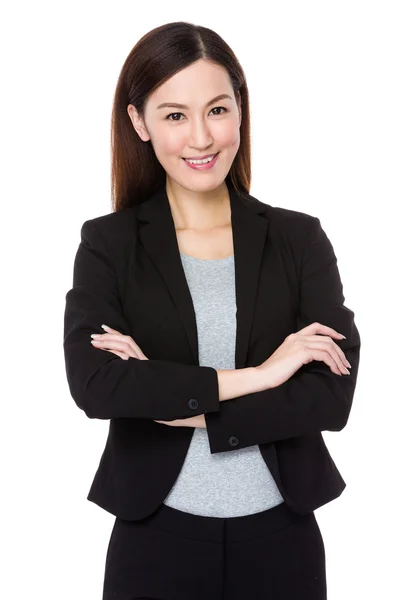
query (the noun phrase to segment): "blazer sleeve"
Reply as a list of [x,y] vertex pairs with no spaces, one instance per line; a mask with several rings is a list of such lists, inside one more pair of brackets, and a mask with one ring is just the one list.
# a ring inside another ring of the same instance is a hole
[[71,395],[78,407],[82,409],[89,418],[107,419],[114,418],[143,418],[155,420],[171,420],[190,417],[212,411],[218,411],[220,407],[217,372],[213,367],[189,365],[163,360],[141,360],[133,358],[124,360],[111,352],[92,346],[91,333],[104,333],[101,324],[106,324],[123,334],[129,335],[129,328],[124,317],[118,291],[117,276],[103,239],[92,219],[81,226],[81,241],[75,256],[73,275],[73,287],[65,295],[64,329],[63,344],[66,374]]
[[[281,385],[262,391],[241,396],[221,403],[220,411],[205,415],[207,431],[211,453],[222,452],[314,433],[326,430],[339,431],[345,427],[350,413],[357,379],[361,344],[360,335],[354,320],[354,312],[344,305],[343,288],[333,247],[317,217],[313,217],[309,237],[303,253],[299,287],[298,330],[314,322],[324,323],[347,337],[343,340],[332,339],[343,351],[351,366],[350,375],[335,375],[324,362],[315,360],[301,367],[294,375]],[[238,445],[233,447],[229,443],[229,436],[238,437]]]

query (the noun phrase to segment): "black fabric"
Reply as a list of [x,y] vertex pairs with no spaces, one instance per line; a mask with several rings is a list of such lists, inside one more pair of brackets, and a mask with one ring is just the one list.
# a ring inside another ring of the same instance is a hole
[[255,514],[230,518],[207,517],[180,511],[163,504],[151,515],[141,521],[129,521],[116,518],[108,547],[104,577],[103,600],[255,600],[326,600],[327,595],[325,550],[322,536],[314,512],[303,515],[293,512],[284,502],[275,507]]
[[[75,257],[73,286],[66,295],[63,344],[69,389],[77,405],[88,417],[109,420],[108,438],[87,498],[121,519],[138,520],[152,514],[168,495],[182,467],[195,429],[188,427],[172,427],[155,420],[174,420],[204,414],[211,454],[257,445],[286,503],[297,513],[306,514],[341,495],[346,485],[330,455],[322,436],[323,431],[340,431],[346,425],[351,409],[359,366],[360,339],[353,312],[344,305],[343,290],[333,247],[316,216],[264,204],[249,194],[238,193],[229,187],[235,261],[237,314],[235,368],[256,367],[270,357],[288,335],[317,320],[344,334],[346,339],[336,341],[352,366],[350,375],[336,376],[322,360],[304,365],[284,384],[219,403],[217,369],[199,365],[197,328],[192,300],[179,253],[175,228],[165,187],[137,206],[86,221],[81,228],[81,240]],[[91,345],[91,333],[103,333],[103,323],[134,339],[150,360],[124,359]]]

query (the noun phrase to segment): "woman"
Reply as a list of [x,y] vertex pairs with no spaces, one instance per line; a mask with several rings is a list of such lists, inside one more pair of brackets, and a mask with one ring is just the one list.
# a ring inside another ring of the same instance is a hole
[[346,307],[334,250],[317,217],[263,203],[250,195],[250,139],[248,91],[241,66],[229,46],[212,30],[181,21],[153,29],[134,46],[122,69],[116,90],[112,123],[112,175],[114,212],[84,222],[74,265],[74,287],[65,295],[64,350],[70,394],[89,418],[109,419],[109,437],[87,498],[116,516],[107,552],[103,599],[220,600],[271,599],[322,600],[326,598],[325,549],[313,510],[339,496],[346,485],[327,451],[321,431],[340,431],[348,420],[358,374],[360,339],[353,312]]

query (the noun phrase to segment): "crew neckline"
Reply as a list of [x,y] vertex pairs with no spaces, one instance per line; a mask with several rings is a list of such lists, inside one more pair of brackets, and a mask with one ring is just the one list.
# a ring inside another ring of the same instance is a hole
[[234,254],[228,256],[223,258],[217,259],[201,259],[184,253],[180,251],[180,255],[184,257],[192,259],[196,261],[207,263],[229,260],[234,257]]

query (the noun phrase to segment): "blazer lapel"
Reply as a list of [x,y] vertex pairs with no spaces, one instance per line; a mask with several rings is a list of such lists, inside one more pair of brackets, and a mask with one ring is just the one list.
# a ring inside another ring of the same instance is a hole
[[[268,224],[268,220],[260,216],[268,206],[244,192],[237,192],[227,183],[230,198],[235,264],[235,278],[237,311],[236,316],[236,336],[235,369],[246,367],[246,358],[257,294],[258,281]],[[165,185],[138,206],[137,215],[141,223],[139,234],[141,242],[146,252],[159,272],[176,307],[186,332],[195,364],[199,365],[198,346],[198,335],[194,307],[181,260],[175,228]]]

